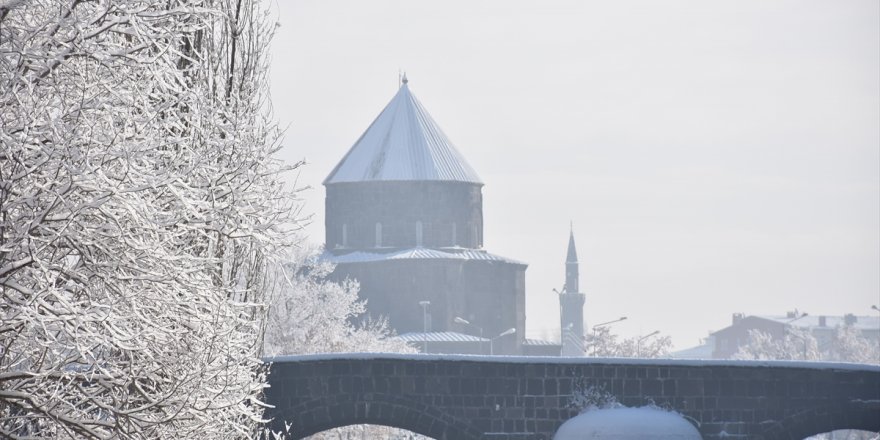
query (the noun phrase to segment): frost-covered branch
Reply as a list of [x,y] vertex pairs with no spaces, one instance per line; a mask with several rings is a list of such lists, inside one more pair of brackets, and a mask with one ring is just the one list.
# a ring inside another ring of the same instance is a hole
[[292,261],[283,267],[277,275],[282,281],[282,287],[271,303],[266,334],[266,351],[268,355],[344,352],[377,352],[410,353],[417,351],[402,341],[390,339],[393,334],[383,320],[376,321],[362,320],[366,307],[366,302],[358,298],[358,284],[350,279],[338,284],[327,279],[333,268],[333,264],[318,259],[318,254],[306,251],[292,257]]
[[84,1],[40,0],[25,2],[0,1],[0,335],[0,435],[17,438],[246,438],[256,433],[262,412],[259,397],[266,382],[261,356],[266,299],[274,285],[267,276],[281,254],[297,237],[296,200],[281,182],[286,166],[276,158],[279,134],[267,113],[266,50],[274,25],[256,0]]
[[636,337],[618,340],[618,336],[612,333],[609,327],[600,327],[595,329],[585,338],[588,355],[599,357],[615,357],[628,358],[632,357],[653,358],[667,357],[672,344],[671,338],[667,336],[661,336],[645,338],[641,341]]
[[787,328],[783,338],[774,338],[771,334],[757,330],[750,330],[748,343],[740,347],[734,358],[741,359],[776,360],[821,360],[876,364],[880,364],[880,341],[864,337],[859,330],[851,326],[842,326],[834,328],[830,339],[820,344],[810,330],[793,327]]

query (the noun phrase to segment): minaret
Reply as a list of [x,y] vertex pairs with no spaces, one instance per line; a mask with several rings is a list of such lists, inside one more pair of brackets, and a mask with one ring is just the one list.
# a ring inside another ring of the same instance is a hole
[[559,295],[562,345],[561,356],[584,356],[586,352],[583,312],[585,301],[585,294],[579,292],[579,275],[578,262],[573,230],[571,230],[566,259],[566,277],[564,289]]
[[565,265],[566,269],[566,275],[564,289],[565,293],[579,293],[579,274],[578,261],[575,242],[572,230],[570,230],[570,234]]

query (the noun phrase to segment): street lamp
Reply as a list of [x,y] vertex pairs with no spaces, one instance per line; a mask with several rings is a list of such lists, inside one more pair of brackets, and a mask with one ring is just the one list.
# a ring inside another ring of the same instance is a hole
[[597,346],[596,342],[598,338],[597,337],[597,329],[603,327],[611,325],[628,319],[625,315],[620,318],[613,320],[594,325],[592,328],[593,334],[593,345],[592,349],[594,358],[596,356]]
[[641,342],[645,340],[660,333],[660,332],[661,331],[657,330],[649,334],[639,338],[637,341],[637,356],[641,358]]
[[[803,344],[802,359],[807,361],[808,343],[808,338],[804,335],[793,332],[790,328],[786,331],[788,335],[793,336],[801,340]],[[809,335],[809,331],[807,331],[807,335]]]
[[[807,354],[807,339],[801,335],[796,334],[792,333],[790,329],[787,329],[788,333],[795,336],[800,338],[803,342],[803,354],[802,356],[803,360],[806,360]],[[809,315],[805,312],[799,312],[795,308],[793,319],[789,320],[786,324],[790,324]],[[806,330],[809,332],[809,325]]]
[[418,303],[423,309],[423,352],[426,353],[428,352],[428,345],[427,341],[428,335],[427,336],[428,328],[428,320],[427,309],[430,304],[430,301],[425,300]]
[[493,338],[490,339],[490,355],[494,355],[494,342],[495,340],[508,335],[514,334],[517,330],[514,328],[509,328],[497,336]]
[[[801,335],[795,334],[797,333],[792,333],[790,329],[787,329],[788,333],[795,336],[800,338],[803,343],[803,353],[802,358],[806,361],[807,353],[807,342],[806,338]],[[796,308],[794,311],[794,315],[793,319],[791,319],[785,324],[790,324],[809,315],[805,312],[798,312]]]
[[628,319],[626,316],[623,316],[619,318],[618,319],[597,324],[592,327],[594,331],[598,328],[613,324]]
[[463,318],[459,317],[455,317],[453,321],[457,323],[470,326],[478,329],[480,338],[480,354],[483,354],[485,352],[482,352],[484,343],[483,336],[483,331],[482,327],[477,326],[471,323],[467,320]]

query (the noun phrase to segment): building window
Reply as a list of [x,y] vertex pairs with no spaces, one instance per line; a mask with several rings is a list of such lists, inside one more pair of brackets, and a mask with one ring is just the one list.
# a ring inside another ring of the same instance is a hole
[[344,247],[348,247],[347,226],[347,224],[343,224],[341,234],[342,232],[341,242],[341,246]]
[[416,225],[416,246],[420,247],[422,246],[423,238],[423,227],[421,222],[417,220]]
[[457,227],[456,223],[452,222],[451,239],[451,246],[457,246]]
[[380,223],[376,223],[375,228],[375,247],[382,247],[382,224]]

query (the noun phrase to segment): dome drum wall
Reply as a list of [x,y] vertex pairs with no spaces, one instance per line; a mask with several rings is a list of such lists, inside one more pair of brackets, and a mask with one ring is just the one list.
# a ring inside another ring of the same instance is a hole
[[325,217],[326,249],[330,251],[358,249],[428,247],[438,248],[447,247],[482,248],[483,226],[481,184],[446,181],[372,181],[374,182],[336,183],[326,185]]

